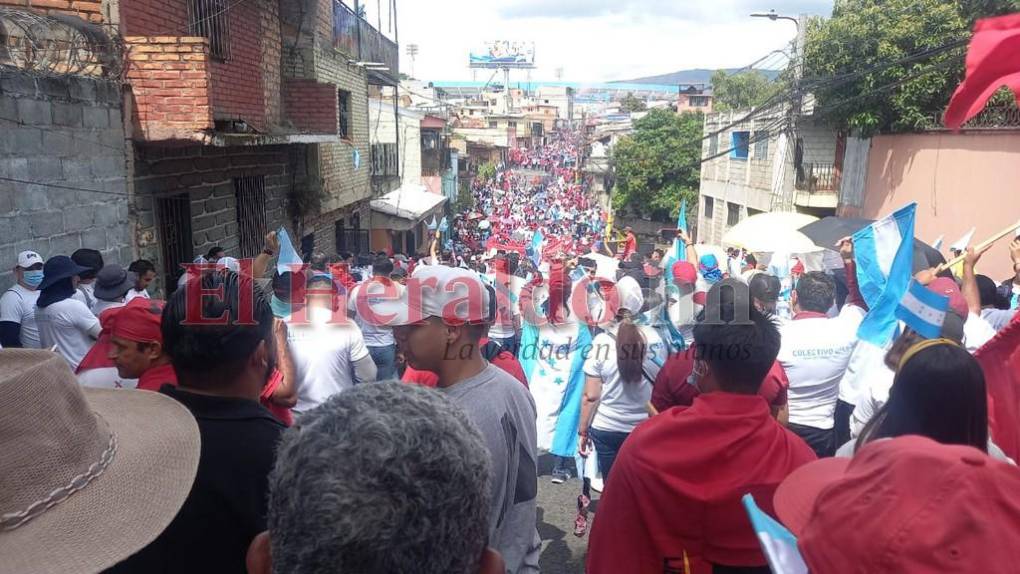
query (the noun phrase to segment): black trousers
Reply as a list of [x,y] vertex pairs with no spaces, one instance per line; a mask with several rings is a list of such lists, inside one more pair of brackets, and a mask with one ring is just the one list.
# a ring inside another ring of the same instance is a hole
[[856,406],[838,399],[836,406],[834,416],[834,444],[837,449],[851,439],[850,426],[850,418]]
[[821,429],[792,423],[788,423],[787,427],[805,441],[815,452],[819,458],[832,457],[835,453],[835,434],[834,429]]

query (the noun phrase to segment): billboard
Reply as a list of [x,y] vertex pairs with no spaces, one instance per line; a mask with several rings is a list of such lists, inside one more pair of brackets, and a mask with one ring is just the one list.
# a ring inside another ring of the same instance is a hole
[[487,41],[481,49],[470,51],[469,62],[471,68],[534,68],[534,57],[535,47],[533,42],[505,41]]

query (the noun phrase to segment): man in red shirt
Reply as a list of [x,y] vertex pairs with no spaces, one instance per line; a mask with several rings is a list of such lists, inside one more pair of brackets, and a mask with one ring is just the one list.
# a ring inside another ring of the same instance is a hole
[[637,251],[637,239],[631,227],[629,226],[624,228],[625,238],[623,248],[619,258],[624,261],[628,260],[632,254]]
[[770,501],[778,484],[795,469],[817,458],[805,442],[777,422],[758,391],[779,353],[780,335],[775,325],[752,306],[745,289],[734,289],[737,280],[727,279],[712,287],[722,292],[709,294],[709,301],[720,301],[719,320],[698,323],[694,331],[696,354],[693,383],[701,390],[691,406],[669,409],[637,427],[622,447],[601,500],[588,547],[587,573],[661,573],[672,567],[681,573],[688,563],[695,574],[711,572],[715,566],[768,571],[759,543],[739,499],[750,492],[757,501]]

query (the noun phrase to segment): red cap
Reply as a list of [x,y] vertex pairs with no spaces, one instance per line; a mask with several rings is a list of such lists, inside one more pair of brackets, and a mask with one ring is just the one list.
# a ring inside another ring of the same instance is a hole
[[798,538],[799,549],[810,572],[841,572],[849,569],[862,572],[1000,572],[1017,561],[1016,541],[1020,539],[1020,472],[1014,466],[994,459],[973,447],[941,444],[922,436],[906,436],[869,443],[852,458],[830,458],[807,464],[792,472],[776,491],[773,504],[780,519]]
[[949,278],[939,277],[932,281],[926,288],[938,294],[949,297],[949,308],[965,319],[969,313],[968,305],[955,281]]
[[162,336],[160,328],[164,301],[140,298],[133,299],[127,305],[104,312],[102,323],[104,330],[108,329],[111,336],[139,342],[162,342]]
[[697,271],[692,263],[684,261],[679,261],[674,263],[671,270],[673,278],[675,284],[680,285],[692,285],[696,283],[697,279]]

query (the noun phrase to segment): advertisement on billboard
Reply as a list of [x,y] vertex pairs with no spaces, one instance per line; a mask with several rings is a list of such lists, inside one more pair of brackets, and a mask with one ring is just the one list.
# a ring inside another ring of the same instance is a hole
[[475,68],[533,68],[535,47],[534,42],[507,41],[487,41],[482,48],[477,50],[472,50],[469,56],[470,60],[470,67]]

